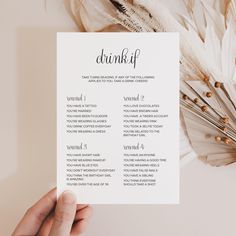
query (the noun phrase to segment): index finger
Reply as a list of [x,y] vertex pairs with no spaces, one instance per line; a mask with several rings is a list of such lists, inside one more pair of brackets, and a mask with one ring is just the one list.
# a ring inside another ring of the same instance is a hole
[[17,226],[12,236],[17,235],[33,235],[37,233],[41,225],[47,216],[52,210],[55,206],[56,202],[56,188],[55,188],[49,192],[45,195],[37,202],[31,207],[29,208],[20,222]]

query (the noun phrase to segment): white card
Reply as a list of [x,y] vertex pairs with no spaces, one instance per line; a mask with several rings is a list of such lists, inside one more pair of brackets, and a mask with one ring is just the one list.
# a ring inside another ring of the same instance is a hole
[[177,204],[179,200],[179,64],[179,38],[178,33],[58,33],[57,38],[57,183],[58,196],[65,190],[71,190],[76,194],[79,203],[100,204]]

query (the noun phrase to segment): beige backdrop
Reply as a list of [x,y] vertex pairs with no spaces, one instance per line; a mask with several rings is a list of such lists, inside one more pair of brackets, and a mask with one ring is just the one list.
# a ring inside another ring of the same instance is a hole
[[[0,124],[0,145],[1,149],[0,162],[0,236],[8,236],[26,209],[44,193],[55,185],[56,177],[56,98],[56,31],[75,31],[76,27],[64,10],[63,0],[47,0],[47,5],[45,9],[45,0],[0,0],[0,7],[0,105],[1,109]],[[232,236],[236,235],[235,217],[236,213],[236,164],[223,168],[212,168],[203,164],[199,160],[194,160],[181,169],[180,199],[182,204],[175,206],[162,205],[136,206],[123,205],[119,206],[106,205],[94,206],[94,215],[85,236],[141,236],[145,235],[152,236]]]

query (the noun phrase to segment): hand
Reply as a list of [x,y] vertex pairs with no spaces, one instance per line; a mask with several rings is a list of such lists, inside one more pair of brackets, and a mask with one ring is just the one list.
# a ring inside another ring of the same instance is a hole
[[77,205],[76,196],[72,193],[66,190],[59,198],[57,203],[56,198],[56,191],[57,190],[53,189],[43,197],[39,201],[29,208],[14,231],[12,236],[32,235],[43,236],[77,236],[81,234],[85,230],[87,222],[91,215],[92,210],[89,205]]

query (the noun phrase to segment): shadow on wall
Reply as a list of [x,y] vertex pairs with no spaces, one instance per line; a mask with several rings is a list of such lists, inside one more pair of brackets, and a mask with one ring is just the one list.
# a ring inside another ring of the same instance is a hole
[[61,30],[56,29],[32,28],[22,28],[17,31],[16,38],[17,49],[16,54],[17,65],[18,109],[18,129],[17,131],[18,135],[17,140],[18,144],[17,157],[18,155],[16,172],[6,179],[2,180],[0,184],[1,199],[0,204],[0,212],[1,224],[0,235],[2,235],[1,230],[4,232],[9,229],[9,236],[16,223],[27,208],[51,187],[56,185],[56,32]]

